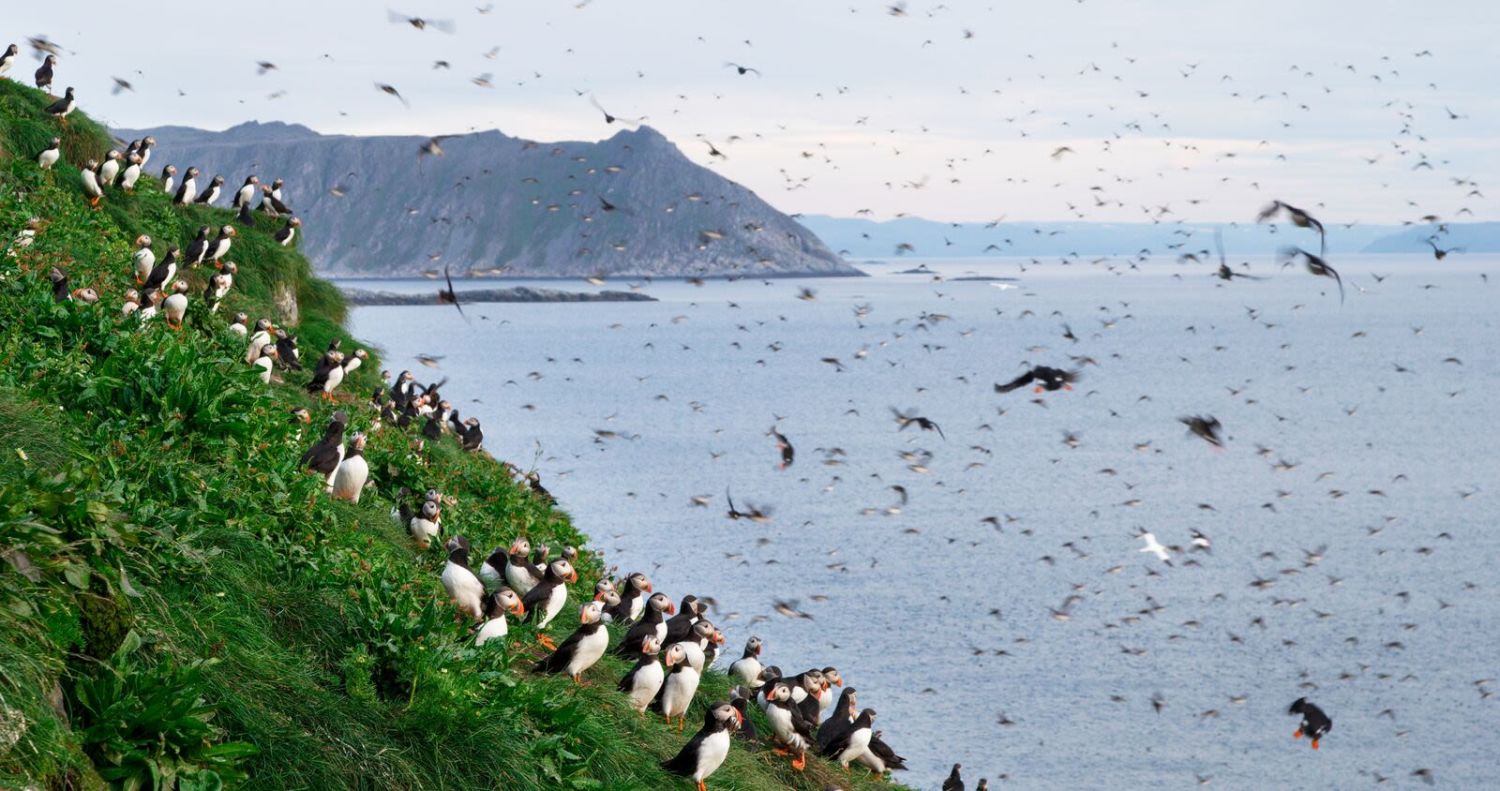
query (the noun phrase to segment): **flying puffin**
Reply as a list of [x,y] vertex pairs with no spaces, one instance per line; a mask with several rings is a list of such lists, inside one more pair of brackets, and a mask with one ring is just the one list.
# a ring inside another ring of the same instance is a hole
[[0,76],[3,76],[12,69],[18,57],[19,49],[17,45],[12,42],[0,58]]
[[541,633],[563,608],[567,598],[567,582],[577,582],[578,576],[572,565],[564,558],[549,563],[544,578],[523,597],[523,603],[528,609],[528,621],[535,623],[538,641],[550,650],[555,650],[556,646],[549,637]]
[[729,751],[731,733],[738,729],[742,721],[741,713],[728,703],[718,703],[707,710],[703,727],[693,736],[677,755],[661,764],[666,770],[694,781],[697,785],[697,791],[706,791],[705,780],[713,774],[725,760]]
[[210,278],[203,298],[209,307],[211,313],[217,311],[221,302],[233,286],[234,276],[237,272],[237,265],[233,262],[225,262],[220,268],[219,272]]
[[617,623],[632,623],[640,618],[644,614],[646,598],[653,590],[652,583],[646,575],[640,572],[633,572],[627,576],[621,587],[620,596],[621,600],[620,604],[610,615]]
[[216,202],[221,192],[224,181],[223,175],[216,175],[211,178],[209,186],[198,195],[194,201],[195,203],[205,205],[211,205]]
[[119,178],[119,187],[126,192],[133,192],[142,173],[142,160],[139,153],[132,153],[127,158],[127,163]]
[[603,618],[604,605],[599,601],[589,601],[580,608],[580,627],[576,630],[548,656],[536,663],[532,672],[566,673],[576,682],[581,682],[581,675],[601,659],[608,648],[609,637]]
[[689,643],[678,643],[667,647],[665,659],[666,667],[666,677],[659,694],[654,703],[654,707],[663,714],[669,727],[675,717],[678,721],[678,730],[685,728],[685,715],[697,690],[701,677],[700,671],[694,668],[691,653],[695,646]]
[[411,517],[408,523],[408,530],[417,542],[420,548],[425,550],[430,547],[432,539],[438,536],[441,532],[440,517],[440,509],[437,502],[429,500],[424,502],[417,513]]
[[504,637],[508,632],[508,625],[505,617],[507,613],[519,617],[524,616],[525,610],[520,598],[514,591],[502,587],[487,596],[485,600],[485,620],[475,635],[475,646],[481,646],[491,640]]
[[[638,713],[643,714],[660,690],[665,678],[665,671],[658,657],[660,643],[653,637],[648,637],[640,646],[640,656],[636,663],[620,681],[617,688],[629,698],[632,706]],[[677,649],[680,655],[682,649]]]
[[163,301],[162,310],[164,320],[169,328],[175,331],[181,331],[188,306],[188,283],[184,280],[179,280],[173,284],[172,293]]
[[1079,378],[1078,372],[1065,370],[1046,366],[1036,366],[1007,384],[994,384],[994,391],[1001,394],[1011,392],[1033,382],[1037,383],[1033,391],[1038,394],[1044,391],[1071,390],[1071,384]]
[[37,158],[37,163],[40,168],[44,170],[50,170],[61,159],[60,138],[54,137],[50,142],[49,147],[40,152]]
[[344,457],[336,469],[329,490],[334,499],[358,503],[369,473],[368,463],[362,455],[366,442],[366,436],[360,432],[351,437]]
[[98,164],[96,160],[89,159],[80,173],[80,178],[83,190],[91,207],[97,207],[102,200],[103,192],[98,180],[97,168]]
[[156,259],[152,249],[153,239],[148,235],[142,234],[136,238],[135,243],[137,249],[132,255],[132,265],[136,285],[142,285],[148,279],[156,263]]
[[184,175],[183,179],[174,196],[173,203],[180,206],[190,205],[196,196],[196,177],[200,174],[197,166],[190,166]]
[[1305,697],[1298,699],[1292,703],[1288,710],[1289,714],[1300,714],[1302,718],[1298,729],[1294,733],[1294,739],[1299,739],[1306,735],[1311,741],[1311,747],[1315,750],[1319,748],[1319,741],[1332,729],[1332,721],[1321,708],[1310,702]]
[[675,607],[665,594],[657,592],[652,594],[647,600],[643,615],[628,631],[616,650],[620,656],[629,658],[637,654],[647,638],[655,639],[659,647],[667,645],[666,640],[667,629],[663,619],[663,612],[675,613]]
[[34,81],[37,88],[41,90],[47,90],[52,86],[54,77],[54,69],[57,59],[55,55],[48,54],[41,65],[34,73]]
[[811,724],[804,719],[799,709],[792,701],[792,687],[786,680],[776,682],[766,697],[765,710],[776,740],[782,747],[796,756],[791,763],[793,769],[801,771],[805,768],[806,760],[805,752],[812,742]]
[[105,161],[98,168],[98,181],[101,187],[113,187],[121,169],[122,153],[117,150],[112,150],[107,153]]
[[166,255],[153,267],[143,283],[143,291],[153,290],[163,290],[170,287],[174,280],[177,270],[178,248],[172,245],[168,250]]
[[762,666],[759,659],[762,649],[762,640],[758,637],[752,635],[747,642],[741,657],[730,665],[729,674],[737,679],[752,691],[759,688],[764,683],[761,678]]
[[468,551],[467,542],[455,539],[442,573],[441,580],[448,595],[461,611],[468,614],[477,621],[483,618],[482,601],[484,594],[483,585],[468,567]]
[[218,236],[209,244],[209,252],[205,257],[204,261],[211,260],[217,265],[228,253],[232,244],[232,239],[238,232],[233,226],[225,225],[220,228]]
[[345,452],[343,441],[348,419],[344,411],[335,412],[325,430],[323,437],[303,454],[299,461],[300,467],[318,472],[327,479],[326,483],[331,483]]
[[259,184],[258,176],[252,175],[247,177],[241,188],[236,193],[231,204],[235,208],[248,208],[254,197],[255,190]]
[[168,164],[163,169],[160,176],[162,184],[162,191],[167,194],[174,194],[175,178],[177,171],[174,165]]

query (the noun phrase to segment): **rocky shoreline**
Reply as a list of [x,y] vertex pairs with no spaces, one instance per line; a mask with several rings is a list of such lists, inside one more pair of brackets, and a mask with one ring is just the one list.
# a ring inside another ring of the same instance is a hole
[[[598,292],[575,292],[527,287],[465,290],[458,292],[460,300],[465,303],[567,303],[590,302],[656,302],[656,298],[641,293],[610,290]],[[350,288],[340,289],[349,304],[356,306],[440,305],[434,293],[400,293]]]

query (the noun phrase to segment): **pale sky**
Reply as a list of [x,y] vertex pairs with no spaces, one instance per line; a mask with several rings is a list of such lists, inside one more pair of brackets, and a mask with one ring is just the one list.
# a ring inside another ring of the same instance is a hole
[[[145,20],[115,2],[67,1],[12,4],[1,22],[0,45],[43,33],[64,47],[56,87],[76,86],[83,110],[121,127],[181,124],[217,129],[248,120],[300,122],[323,132],[435,134],[490,128],[537,140],[593,140],[615,132],[577,91],[592,92],[617,116],[645,116],[693,159],[749,186],[783,211],[888,218],[902,212],[939,220],[1247,221],[1272,197],[1313,209],[1327,222],[1397,222],[1431,214],[1460,221],[1497,219],[1493,203],[1467,182],[1500,171],[1500,102],[1494,89],[1496,12],[1491,0],[1238,2],[1199,0],[1037,0],[1024,3],[908,0],[902,17],[869,0],[593,0],[578,8],[573,0],[423,0],[389,8],[454,24],[454,34],[388,22],[386,5],[352,0],[152,1]],[[410,109],[374,88],[375,81],[392,84],[410,101]],[[110,96],[111,76],[130,80],[136,90]],[[762,75],[738,75],[727,60],[757,68]],[[36,64],[27,59],[11,75],[28,79]],[[729,156],[711,159],[700,134]],[[485,72],[494,75],[490,89],[470,82]],[[261,59],[279,68],[257,77]]]

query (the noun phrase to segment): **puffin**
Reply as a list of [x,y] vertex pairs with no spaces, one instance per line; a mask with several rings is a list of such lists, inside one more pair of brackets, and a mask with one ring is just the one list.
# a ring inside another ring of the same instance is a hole
[[282,190],[284,180],[279,178],[274,180],[269,190],[263,190],[259,210],[272,217],[276,217],[282,214],[291,214],[290,209],[283,203]]
[[329,350],[320,359],[312,378],[305,387],[308,393],[318,395],[322,400],[333,401],[332,391],[342,382],[344,371],[342,366],[343,360],[343,354],[336,350]]
[[97,161],[90,159],[80,173],[80,178],[83,190],[91,207],[97,207],[103,198],[103,191],[98,179],[97,169],[98,165]]
[[818,719],[822,720],[828,708],[834,701],[833,686],[843,688],[843,681],[839,672],[836,668],[829,666],[821,670],[825,682],[823,690],[818,696]]
[[175,245],[168,249],[166,255],[152,268],[143,285],[143,291],[168,289],[174,281],[177,271],[178,249]]
[[272,380],[276,352],[274,344],[265,344],[256,351],[256,358],[251,364],[260,369],[259,377],[262,383],[269,385]]
[[223,225],[220,230],[218,235],[209,246],[209,251],[204,260],[211,260],[217,265],[228,253],[232,244],[232,238],[239,233],[233,226]]
[[[689,655],[694,664],[695,669],[701,673],[706,665],[710,665],[715,648],[724,639],[721,632],[710,622],[706,620],[701,620],[694,624],[688,638],[677,642],[690,646]],[[669,638],[665,645],[676,644]]]
[[685,728],[685,715],[697,690],[701,677],[700,671],[694,668],[691,653],[695,646],[689,643],[679,643],[668,647],[665,659],[667,668],[666,677],[659,694],[654,703],[657,710],[663,714],[669,727],[674,718],[678,719],[678,730]]
[[68,274],[58,266],[52,266],[49,272],[49,279],[52,285],[54,301],[58,302],[71,301],[72,297],[69,288]]
[[[652,636],[642,642],[639,651],[640,655],[635,665],[626,673],[617,686],[618,690],[627,695],[633,709],[643,716],[648,707],[658,694],[665,679],[665,671],[658,656],[661,644]],[[680,656],[683,650],[674,646],[669,652],[676,650]]]
[[224,181],[223,175],[214,175],[211,180],[208,187],[198,194],[193,203],[211,206],[218,198],[221,192]]
[[137,249],[132,255],[132,266],[136,285],[142,285],[149,277],[156,263],[155,255],[152,249],[153,239],[148,235],[142,234],[136,238],[135,243]]
[[356,349],[353,354],[348,357],[343,364],[344,376],[345,380],[358,369],[368,358],[368,353],[362,349]]
[[195,267],[203,262],[209,248],[209,242],[208,235],[211,231],[211,227],[206,225],[200,227],[194,239],[189,243],[184,254],[184,261],[190,266]]
[[66,124],[66,117],[75,110],[77,105],[73,87],[68,87],[64,96],[54,102],[46,108],[46,112]]
[[872,726],[877,714],[873,709],[865,708],[840,735],[831,739],[822,754],[833,759],[847,770],[850,763],[864,754],[867,750],[873,734]]
[[580,626],[549,655],[533,665],[533,673],[566,673],[577,683],[581,683],[583,673],[599,661],[608,648],[609,634],[603,619],[604,604],[599,601],[589,601],[580,608]]
[[232,202],[233,207],[239,209],[247,209],[254,197],[255,190],[259,184],[258,176],[252,175],[247,177],[241,187],[236,193]]
[[260,318],[254,326],[254,332],[250,334],[245,356],[246,363],[253,363],[260,358],[262,348],[268,345],[274,346],[271,340],[271,333],[274,328],[268,319]]
[[479,449],[483,440],[483,435],[478,418],[470,417],[465,420],[460,434],[461,446],[465,451],[474,451]]
[[676,613],[675,607],[666,595],[658,592],[651,595],[643,609],[644,614],[628,631],[616,650],[620,656],[629,658],[638,652],[641,646],[647,638],[655,639],[659,646],[666,646],[667,629],[663,619],[663,612]]
[[955,763],[952,768],[949,775],[944,781],[941,787],[941,791],[964,791],[965,786],[961,774],[961,764]]
[[1077,381],[1079,373],[1046,366],[1035,366],[1007,384],[994,384],[994,391],[1000,394],[1009,393],[1036,381],[1034,392],[1039,394],[1044,391],[1071,390],[1071,384]]
[[441,575],[443,585],[449,597],[457,606],[461,612],[469,614],[476,622],[483,618],[482,602],[484,595],[483,585],[468,567],[468,547],[466,542],[456,537]]
[[577,582],[578,576],[572,565],[564,558],[549,563],[544,578],[523,597],[523,603],[528,609],[528,621],[535,622],[539,642],[550,650],[555,650],[556,646],[549,637],[541,632],[559,614],[567,600],[567,582]]
[[438,536],[441,531],[440,519],[441,515],[438,503],[433,500],[426,500],[420,508],[408,521],[407,526],[409,532],[417,542],[420,548],[425,550],[430,547],[432,539]]
[[233,286],[234,276],[237,272],[237,265],[233,262],[225,262],[220,268],[217,274],[210,278],[204,296],[204,300],[209,306],[210,313],[218,311],[221,302]]
[[[152,149],[156,143],[155,137],[150,136],[146,136],[142,141],[136,152],[140,157],[143,170],[149,162],[151,157]],[[174,174],[176,169],[173,169]]]
[[18,57],[19,49],[17,45],[13,43],[8,46],[4,53],[0,55],[0,76],[7,74],[13,67]]
[[160,178],[162,185],[162,191],[169,195],[174,194],[175,178],[177,171],[174,165],[167,164],[161,172]]
[[903,757],[895,753],[883,739],[882,731],[875,731],[871,737],[868,750],[858,760],[878,774],[882,773],[887,770],[894,771],[903,771],[907,769]]
[[121,316],[129,316],[137,312],[140,308],[141,296],[135,289],[127,289],[124,296],[121,311]]
[[680,606],[676,613],[667,623],[667,632],[664,645],[688,638],[693,625],[697,622],[706,606],[700,603],[698,597],[690,594],[683,598]]
[[505,616],[509,614],[518,617],[524,616],[525,610],[520,598],[514,591],[503,587],[489,594],[485,600],[485,620],[475,634],[475,646],[481,646],[491,640],[504,637],[508,632],[508,626]]
[[620,598],[620,605],[609,613],[616,623],[633,623],[644,614],[646,597],[653,592],[652,583],[646,575],[640,572],[633,572],[627,576],[621,585]]
[[738,680],[752,691],[761,687],[764,683],[761,677],[762,667],[759,659],[762,649],[762,642],[760,638],[752,635],[747,642],[741,657],[730,665],[729,674],[734,678]]
[[52,86],[54,77],[54,69],[57,59],[55,55],[48,54],[41,65],[34,73],[34,81],[37,88],[41,90],[46,90]]
[[1315,750],[1319,749],[1319,741],[1332,729],[1332,721],[1323,710],[1303,697],[1296,700],[1289,706],[1288,713],[1295,715],[1300,714],[1302,718],[1298,728],[1293,735],[1293,739],[1299,739],[1306,735],[1311,741],[1311,747]]
[[518,537],[510,544],[509,553],[501,567],[501,574],[506,584],[523,596],[531,591],[542,579],[546,572],[530,560],[531,547],[529,541],[523,537]]
[[845,734],[858,716],[855,689],[846,687],[842,692],[832,714],[818,727],[816,743],[819,754],[829,755],[828,746]]
[[190,166],[184,175],[182,181],[173,198],[173,204],[181,206],[191,205],[196,195],[196,177],[200,174],[197,166]]
[[740,726],[742,719],[740,712],[728,703],[719,703],[709,708],[705,714],[704,725],[673,758],[662,762],[661,766],[668,771],[694,781],[698,791],[706,791],[705,780],[716,771],[728,755],[732,733]]
[[358,503],[369,474],[368,463],[362,454],[367,440],[363,433],[356,433],[350,439],[344,457],[339,464],[328,489],[334,499]]
[[162,313],[167,326],[174,331],[178,331],[182,329],[188,306],[188,283],[184,280],[178,280],[173,286],[171,295],[167,296],[162,305]]
[[98,175],[98,180],[101,187],[107,186],[113,187],[121,169],[122,153],[117,150],[111,150],[107,153],[105,161],[99,166]]
[[278,358],[286,368],[296,371],[300,371],[304,369],[300,362],[300,352],[297,346],[297,339],[295,335],[290,335],[281,329],[277,329],[275,333]]
[[153,319],[159,311],[160,305],[165,296],[159,289],[147,289],[142,294],[142,300],[141,307],[136,314],[139,321],[147,321]]
[[796,757],[791,761],[792,768],[801,772],[806,766],[805,750],[812,743],[811,724],[804,719],[799,709],[792,701],[792,686],[785,680],[777,681],[766,696],[764,707],[774,735],[780,746],[776,751],[780,754],[794,753]]
[[730,703],[742,716],[742,727],[737,735],[752,743],[759,741],[759,735],[753,724],[748,718],[748,709],[751,693],[741,687],[737,687],[731,690],[732,697]]
[[248,315],[242,312],[236,314],[232,321],[228,326],[228,331],[241,337],[246,337],[248,334]]
[[791,701],[799,710],[803,718],[813,725],[817,723],[819,710],[818,699],[828,683],[819,669],[812,669],[786,680],[790,686]]
[[299,461],[300,467],[318,472],[327,479],[326,483],[331,483],[345,452],[343,441],[348,419],[344,412],[340,411],[335,413],[325,429],[323,437],[303,454]]
[[127,163],[119,178],[119,185],[122,190],[133,193],[142,173],[142,163],[141,156],[137,153],[132,153],[127,158]]
[[49,170],[61,160],[60,138],[54,137],[50,142],[49,147],[38,154],[37,161],[38,166],[44,170]]

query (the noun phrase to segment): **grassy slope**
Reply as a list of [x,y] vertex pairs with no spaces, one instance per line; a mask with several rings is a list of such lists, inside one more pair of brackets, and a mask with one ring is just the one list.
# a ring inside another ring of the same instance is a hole
[[[273,315],[271,292],[277,282],[294,286],[303,314],[297,333],[309,357],[341,330],[344,306],[332,287],[313,278],[304,258],[275,245],[266,230],[241,233],[230,256],[241,268],[224,313],[210,318],[197,302],[205,272],[193,273],[188,330],[175,334],[159,324],[132,332],[116,317],[121,294],[129,285],[129,241],[143,231],[164,245],[188,241],[197,225],[230,222],[229,211],[173,208],[152,180],[144,180],[133,197],[112,192],[98,211],[89,210],[77,186],[78,171],[65,163],[46,175],[31,159],[57,131],[41,93],[0,80],[0,247],[33,215],[48,224],[19,257],[0,256],[0,553],[21,549],[40,574],[34,582],[0,561],[0,787],[32,781],[54,787],[99,787],[109,766],[138,757],[169,767],[220,766],[232,781],[235,762],[254,788],[687,788],[656,766],[687,739],[630,712],[612,686],[629,665],[610,657],[586,675],[590,687],[528,673],[534,650],[527,628],[513,628],[508,645],[474,649],[442,598],[439,552],[419,553],[386,515],[397,487],[436,488],[459,498],[444,523],[484,549],[522,533],[555,546],[584,542],[566,518],[514,484],[501,465],[445,442],[420,452],[395,428],[377,432],[367,450],[375,486],[358,505],[331,502],[295,463],[332,408],[314,404],[298,387],[308,373],[267,389],[237,359],[243,344],[222,330],[225,314]],[[713,779],[715,789],[860,788],[874,784],[814,760],[802,775],[764,750],[740,746]],[[100,679],[134,682],[139,697],[167,688],[204,707],[181,716],[208,727],[164,752],[161,731],[178,732],[147,703],[109,709],[84,704]],[[109,142],[102,129],[75,113],[64,135],[64,163],[103,156]],[[52,303],[45,273],[54,264],[104,295],[98,306]],[[700,722],[704,703],[726,697],[727,679],[714,672],[706,677],[689,722]],[[300,437],[285,415],[295,404],[314,408],[315,424]],[[372,359],[344,389],[366,394],[380,366]],[[582,591],[601,573],[601,559],[584,553]],[[208,658],[197,688],[173,673]],[[238,740],[255,746],[253,755],[204,747]],[[354,428],[368,428],[372,415],[359,409]],[[561,617],[551,630],[559,638],[572,627]]]

